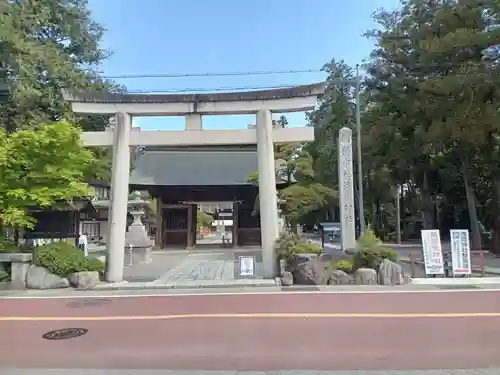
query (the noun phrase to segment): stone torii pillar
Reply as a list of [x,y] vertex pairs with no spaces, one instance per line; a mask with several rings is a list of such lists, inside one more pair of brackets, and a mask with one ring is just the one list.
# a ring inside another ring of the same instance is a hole
[[259,201],[262,255],[264,267],[264,278],[272,278],[276,276],[277,266],[277,261],[275,255],[275,242],[279,235],[279,223],[277,202],[276,181],[276,175],[274,155],[273,129],[271,111],[267,110],[258,110],[256,118],[257,148],[259,183]]
[[131,114],[121,112],[116,114],[116,123],[114,129],[114,133],[112,169],[110,200],[109,229],[108,246],[108,252],[106,260],[106,281],[111,282],[121,282],[123,279],[123,271],[126,241],[125,237],[127,224],[127,215],[129,188],[130,158],[130,136],[132,124]]

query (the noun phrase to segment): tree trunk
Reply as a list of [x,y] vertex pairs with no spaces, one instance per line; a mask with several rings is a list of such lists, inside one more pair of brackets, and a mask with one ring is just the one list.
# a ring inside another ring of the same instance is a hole
[[428,175],[427,171],[424,171],[423,176],[423,185],[421,198],[423,202],[423,229],[433,229],[434,224],[434,220],[432,210],[432,206],[430,197],[430,193],[428,179]]
[[494,203],[496,208],[495,213],[496,211],[494,222],[494,226],[492,236],[492,245],[491,251],[496,254],[500,254],[500,178],[493,178],[494,199]]
[[14,239],[15,243],[19,246],[20,235],[20,231],[18,227],[16,227],[14,231]]
[[462,174],[463,180],[466,196],[468,211],[470,220],[471,234],[471,242],[472,250],[482,250],[482,242],[481,235],[477,213],[476,197],[473,188],[470,183],[467,168],[465,164],[466,163],[462,163]]

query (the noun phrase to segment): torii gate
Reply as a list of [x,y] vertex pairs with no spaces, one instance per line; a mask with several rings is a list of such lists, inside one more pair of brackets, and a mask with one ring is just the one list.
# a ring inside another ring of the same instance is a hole
[[[123,278],[123,272],[130,161],[130,146],[182,146],[205,145],[236,145],[257,144],[261,225],[261,240],[265,277],[274,277],[276,273],[276,261],[274,251],[274,243],[279,234],[279,223],[277,207],[274,148],[274,143],[314,141],[314,128],[305,127],[272,129],[272,113],[282,113],[313,110],[319,97],[323,95],[325,84],[315,84],[268,90],[229,93],[180,95],[176,94],[137,94],[87,93],[63,91],[63,98],[72,104],[73,112],[83,114],[107,114],[116,116],[116,125],[113,131],[83,132],[83,139],[86,146],[108,146],[114,149],[113,155],[111,189],[111,204],[106,278],[108,282],[120,282]],[[255,129],[233,130],[202,130],[202,115],[230,115],[232,114],[256,114],[256,125]],[[131,131],[132,116],[185,116],[185,131]]]

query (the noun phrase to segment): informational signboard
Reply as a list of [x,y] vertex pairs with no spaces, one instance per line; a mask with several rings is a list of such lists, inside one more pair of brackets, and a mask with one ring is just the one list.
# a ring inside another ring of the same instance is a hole
[[240,269],[240,276],[246,277],[250,276],[254,276],[255,272],[254,266],[255,260],[256,259],[252,256],[241,256],[239,257]]
[[471,264],[471,258],[469,236],[469,231],[460,229],[454,229],[450,231],[451,248],[453,275],[469,275],[472,273]]
[[444,274],[444,265],[441,245],[440,236],[439,230],[434,229],[432,230],[422,230],[421,233],[425,271],[426,275],[440,275]]

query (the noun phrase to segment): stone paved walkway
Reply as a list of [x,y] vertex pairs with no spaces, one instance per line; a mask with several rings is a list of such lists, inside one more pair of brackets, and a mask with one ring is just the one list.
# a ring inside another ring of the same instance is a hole
[[[257,280],[262,279],[263,266],[260,248],[245,248],[243,249],[218,249],[204,250],[200,249],[191,251],[183,250],[172,250],[156,251],[151,254],[151,261],[147,263],[137,262],[133,264],[126,263],[124,269],[124,278],[126,282],[141,283],[147,283],[151,286],[190,286],[194,287],[206,284],[223,286],[230,283],[251,284],[250,279]],[[240,266],[239,261],[241,256],[250,256],[255,258],[254,267],[255,271],[254,276],[244,277],[240,275]]]

